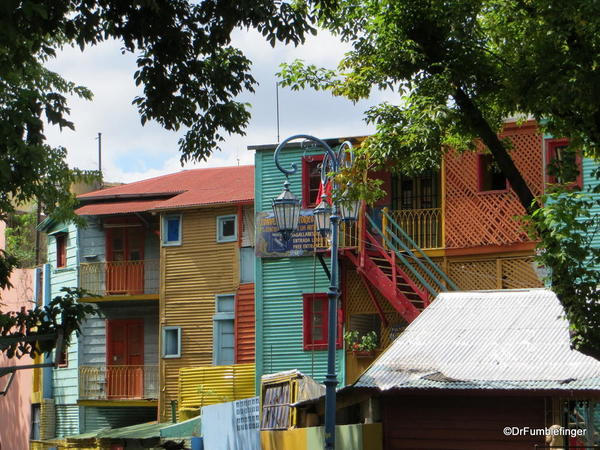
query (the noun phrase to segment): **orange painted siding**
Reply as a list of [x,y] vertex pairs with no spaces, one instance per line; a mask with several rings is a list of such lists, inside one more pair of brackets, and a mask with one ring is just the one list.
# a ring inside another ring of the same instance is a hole
[[246,284],[241,284],[237,292],[235,309],[236,313],[235,324],[236,348],[235,349],[235,360],[236,364],[251,363],[255,362],[255,320],[254,297],[254,283],[248,283]]
[[[478,155],[474,152],[467,152],[460,155],[450,151],[445,158],[445,178],[446,182],[445,203],[445,247],[449,249],[474,247],[491,245],[500,246],[530,242],[520,224],[515,218],[525,213],[515,193],[510,189],[506,191],[479,192],[478,177]],[[541,195],[543,188],[543,179],[542,136],[534,121],[529,121],[520,126],[513,123],[507,124],[501,137],[507,137],[512,141],[513,149],[509,152],[515,163],[534,195]]]

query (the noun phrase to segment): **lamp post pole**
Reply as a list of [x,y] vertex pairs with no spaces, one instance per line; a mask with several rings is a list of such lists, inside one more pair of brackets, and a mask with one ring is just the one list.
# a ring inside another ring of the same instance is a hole
[[[336,399],[336,387],[338,383],[336,372],[337,305],[339,294],[338,239],[340,218],[338,214],[338,207],[334,201],[329,219],[331,235],[331,258],[330,281],[328,293],[328,339],[327,350],[328,354],[327,365],[327,372],[324,383],[326,387],[325,416],[325,450],[335,450]],[[274,152],[274,160],[278,169],[286,175],[286,180],[284,192],[280,198],[290,191],[287,177],[297,172],[297,165],[293,163],[290,170],[282,167],[279,161],[280,152],[288,142],[299,139],[311,141],[324,148],[326,153],[321,171],[321,179],[324,188],[326,181],[327,167],[334,173],[339,170],[344,154],[344,147],[352,148],[350,142],[344,142],[337,153],[325,142],[313,136],[300,134],[289,137],[280,143]],[[320,214],[324,211],[326,195],[315,211],[321,207]],[[283,214],[278,215],[276,211],[275,215],[278,220]],[[287,225],[283,229],[289,230],[291,226]],[[274,211],[277,200],[273,200]],[[278,223],[281,231],[282,226]]]

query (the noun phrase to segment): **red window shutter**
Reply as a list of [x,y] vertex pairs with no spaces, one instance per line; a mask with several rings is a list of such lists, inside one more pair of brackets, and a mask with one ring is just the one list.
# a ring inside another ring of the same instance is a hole
[[[317,293],[313,294],[303,294],[303,342],[304,350],[326,350],[328,339],[328,295],[325,293]],[[343,313],[340,307],[337,311],[337,325],[336,348],[342,349]],[[314,336],[314,331],[316,328],[320,329],[320,336]]]
[[320,172],[317,167],[323,162],[324,155],[313,155],[309,156],[303,157],[302,162],[302,208],[307,209],[315,206],[319,201],[318,194],[320,186]]
[[60,234],[55,236],[56,244],[56,263],[57,267],[66,267],[66,234]]

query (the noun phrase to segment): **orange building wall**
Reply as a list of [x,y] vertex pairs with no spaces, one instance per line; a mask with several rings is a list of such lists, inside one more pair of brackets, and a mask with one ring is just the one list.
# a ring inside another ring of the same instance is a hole
[[[525,213],[515,193],[510,188],[507,192],[493,193],[478,192],[478,160],[476,152],[468,152],[461,155],[451,152],[445,156],[445,180],[446,184],[445,205],[445,245],[446,249],[485,246],[506,246],[530,242],[515,217]],[[509,152],[534,195],[540,195],[543,190],[543,180],[542,137],[534,121],[529,121],[519,127],[513,123],[507,125],[502,136],[510,138],[514,148]]]
[[236,313],[235,324],[235,335],[236,339],[235,358],[235,364],[255,363],[255,321],[254,298],[254,283],[248,283],[246,284],[241,284],[236,294],[236,302],[235,309]]

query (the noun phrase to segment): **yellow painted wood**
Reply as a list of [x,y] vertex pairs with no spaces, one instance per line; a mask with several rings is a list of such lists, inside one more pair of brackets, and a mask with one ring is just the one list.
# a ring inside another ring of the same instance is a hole
[[182,211],[182,245],[162,247],[160,260],[161,272],[160,326],[182,326],[182,350],[180,358],[161,358],[161,394],[159,400],[159,415],[162,420],[169,420],[171,413],[171,401],[178,399],[179,369],[188,367],[209,366],[213,364],[213,316],[215,312],[215,296],[219,294],[235,294],[239,284],[239,257],[238,242],[217,243],[217,216],[237,214],[237,208],[233,206],[206,209],[186,210]]
[[129,407],[133,406],[150,407],[156,407],[158,404],[158,400],[126,399],[124,400],[80,400],[76,403],[80,406],[107,407]]
[[179,410],[193,409],[197,410],[203,406],[253,397],[255,393],[255,364],[242,364],[218,366],[210,366],[180,369],[179,376],[179,389],[178,406]]
[[143,294],[141,295],[116,295],[97,297],[89,297],[81,298],[79,301],[83,303],[98,303],[120,301],[125,301],[123,300],[132,301],[138,301],[159,300],[159,294]]
[[307,428],[296,429],[281,431],[260,431],[261,448],[264,450],[279,450],[283,449],[288,450],[307,450]]

